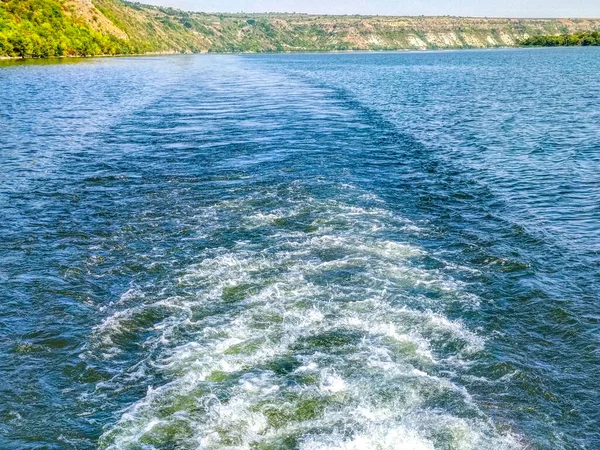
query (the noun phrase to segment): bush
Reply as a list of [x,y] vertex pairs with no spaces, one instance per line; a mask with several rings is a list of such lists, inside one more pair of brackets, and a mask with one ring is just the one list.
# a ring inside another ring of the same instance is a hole
[[542,46],[546,47],[561,46],[600,46],[600,32],[596,31],[596,32],[569,34],[565,34],[557,36],[533,36],[519,42],[519,44],[523,46]]

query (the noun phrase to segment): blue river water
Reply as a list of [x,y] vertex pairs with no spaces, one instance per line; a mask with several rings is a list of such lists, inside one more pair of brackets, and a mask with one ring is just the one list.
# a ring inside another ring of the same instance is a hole
[[403,450],[600,449],[600,48],[570,48],[408,53],[178,56],[0,63],[0,449],[198,449]]

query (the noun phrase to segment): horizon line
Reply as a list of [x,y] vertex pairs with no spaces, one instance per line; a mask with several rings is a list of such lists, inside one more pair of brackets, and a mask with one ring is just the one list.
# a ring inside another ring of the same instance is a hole
[[240,11],[236,12],[226,11],[214,11],[188,10],[171,6],[156,5],[137,2],[128,2],[126,3],[141,5],[153,8],[158,8],[167,9],[196,14],[232,16],[285,15],[307,16],[318,17],[353,17],[372,18],[376,17],[383,18],[445,18],[468,19],[488,19],[511,20],[600,20],[600,16],[498,16],[456,15],[446,14],[442,15],[414,14],[397,15],[393,14],[366,14],[362,13],[350,14],[312,13],[300,12],[269,11],[261,12],[248,12]]
[[448,18],[471,19],[493,19],[516,20],[600,20],[600,16],[595,17],[591,16],[511,16],[479,15],[462,15],[442,14],[438,15],[420,14],[369,14],[357,13],[353,14],[349,13],[343,14],[298,12],[276,11],[252,12],[239,11],[235,12],[227,11],[215,11],[189,10],[178,7],[161,5],[128,0],[123,0],[123,4],[138,5],[154,8],[161,8],[175,10],[187,13],[193,13],[211,15],[296,15],[322,17],[373,17],[394,18],[398,17],[405,18]]

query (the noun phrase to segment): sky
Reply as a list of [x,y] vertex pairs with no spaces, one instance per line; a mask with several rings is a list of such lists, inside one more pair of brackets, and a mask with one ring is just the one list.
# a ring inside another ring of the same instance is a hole
[[165,6],[171,6],[192,11],[219,12],[291,12],[321,14],[408,15],[443,15],[489,17],[589,17],[600,18],[600,0],[140,0],[141,2]]

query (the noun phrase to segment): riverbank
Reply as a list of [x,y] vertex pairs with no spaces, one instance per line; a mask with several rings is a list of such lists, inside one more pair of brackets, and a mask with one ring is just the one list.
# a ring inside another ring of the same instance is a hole
[[441,53],[462,52],[485,51],[500,51],[536,49],[542,47],[549,48],[567,47],[565,46],[532,46],[520,45],[509,47],[510,46],[487,48],[462,48],[428,49],[421,50],[409,49],[379,50],[342,50],[320,51],[293,51],[271,52],[199,52],[195,53],[189,52],[185,53],[177,52],[158,52],[142,54],[106,55],[76,56],[69,56],[45,58],[0,57],[0,62],[40,62],[88,60],[97,59],[124,58],[140,58],[149,57],[172,56],[213,55],[213,56],[254,55],[258,56],[275,55],[324,55],[329,54],[333,55],[348,54],[379,54],[420,53]]
[[346,16],[326,16],[299,14],[208,14],[127,2],[120,0],[10,0],[0,5],[0,55],[15,57],[45,57],[193,53],[283,53],[349,51],[387,51],[514,47],[522,40],[532,36],[590,32],[600,29],[600,19],[534,19],[438,17]]
[[521,43],[525,46],[538,47],[559,47],[582,46],[600,46],[600,32],[598,31],[588,33],[564,34],[557,36],[534,36],[526,39]]

